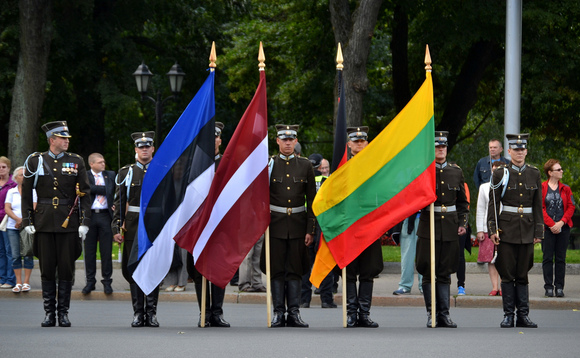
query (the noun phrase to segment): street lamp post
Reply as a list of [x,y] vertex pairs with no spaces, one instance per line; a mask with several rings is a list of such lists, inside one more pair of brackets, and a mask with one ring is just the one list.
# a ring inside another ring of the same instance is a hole
[[166,102],[171,99],[176,100],[181,91],[185,74],[177,62],[173,65],[167,75],[169,79],[172,95],[162,100],[161,97],[161,91],[157,89],[156,98],[147,95],[148,88],[150,83],[150,79],[153,75],[149,70],[146,64],[143,61],[142,63],[133,74],[135,78],[138,91],[141,95],[141,99],[148,99],[155,104],[156,130],[159,145],[160,147],[162,141],[161,136],[161,120],[163,113],[163,108]]

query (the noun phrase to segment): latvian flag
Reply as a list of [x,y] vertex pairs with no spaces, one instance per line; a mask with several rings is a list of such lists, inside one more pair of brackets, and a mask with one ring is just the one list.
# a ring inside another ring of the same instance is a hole
[[176,243],[193,254],[195,265],[198,271],[212,283],[224,289],[249,251],[265,231],[270,222],[269,201],[269,184],[267,167],[268,161],[267,98],[265,73],[260,70],[260,82],[255,95],[239,123],[226,149],[219,165],[205,204],[200,215],[195,215],[175,237]]

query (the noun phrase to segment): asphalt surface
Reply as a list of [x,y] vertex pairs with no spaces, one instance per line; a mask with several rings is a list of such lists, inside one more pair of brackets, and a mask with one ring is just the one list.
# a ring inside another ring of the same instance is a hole
[[571,310],[532,310],[530,317],[540,326],[536,329],[498,328],[503,313],[497,308],[452,308],[451,315],[459,329],[426,328],[425,309],[417,307],[373,307],[372,318],[381,325],[375,329],[357,328],[343,329],[340,310],[313,308],[302,310],[303,319],[310,324],[310,328],[266,328],[266,306],[254,304],[229,304],[225,306],[227,320],[232,324],[231,328],[196,328],[198,315],[197,304],[190,302],[161,302],[158,310],[159,328],[130,328],[132,315],[129,301],[79,300],[72,302],[69,317],[72,323],[72,328],[41,328],[40,323],[44,315],[39,300],[0,298],[0,357],[56,356],[61,357],[95,357],[120,356],[124,358],[137,357],[317,357],[374,357],[378,356],[419,357],[578,357],[580,349],[580,312]]

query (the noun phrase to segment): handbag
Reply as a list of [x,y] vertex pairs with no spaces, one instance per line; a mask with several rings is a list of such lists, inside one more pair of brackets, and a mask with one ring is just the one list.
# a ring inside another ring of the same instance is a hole
[[479,242],[479,249],[477,261],[479,263],[490,263],[493,257],[494,253],[494,246],[495,246],[491,239],[489,238],[487,233],[486,232],[484,240]]
[[5,215],[3,219],[0,224],[0,231],[6,231],[7,227],[8,215]]
[[20,233],[20,254],[22,257],[29,256],[33,256],[33,248],[34,234],[30,234],[25,231],[27,230],[21,230]]

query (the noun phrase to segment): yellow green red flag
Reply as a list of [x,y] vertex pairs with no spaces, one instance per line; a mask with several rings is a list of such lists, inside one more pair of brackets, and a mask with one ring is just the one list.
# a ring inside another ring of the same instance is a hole
[[[433,91],[431,73],[427,71],[427,78],[419,90],[407,105],[375,139],[363,150],[335,171],[324,183],[317,194],[313,203],[313,209],[321,228],[327,245],[338,266],[342,268],[349,264],[366,248],[397,223],[436,200],[435,187],[434,120]],[[322,276],[314,271],[311,277]]]

